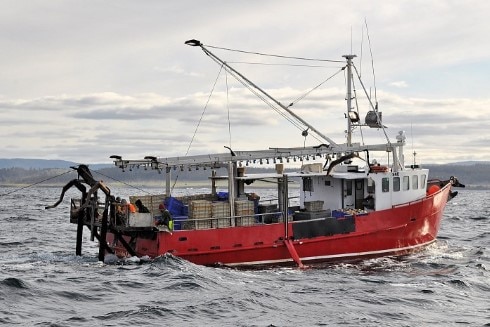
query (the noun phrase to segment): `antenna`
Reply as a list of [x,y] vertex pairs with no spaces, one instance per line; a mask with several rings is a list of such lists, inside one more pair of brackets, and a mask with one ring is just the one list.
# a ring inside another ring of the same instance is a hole
[[411,136],[412,146],[413,162],[413,167],[417,166],[416,165],[416,154],[417,154],[414,149],[414,145],[413,138],[414,140],[413,133],[413,124],[411,121]]
[[362,26],[361,39],[360,55],[359,66],[360,64],[359,73],[359,77],[363,76],[362,75],[362,70],[363,52],[364,34],[364,26]]
[[371,63],[373,76],[374,90],[374,95],[376,106],[376,110],[378,109],[378,105],[376,87],[376,80],[374,66],[374,62],[372,49],[371,44],[368,27],[367,20],[368,19],[365,19],[366,31],[369,47],[370,52],[371,56]]
[[354,53],[353,52],[353,38],[352,25],[351,27],[351,36],[350,40],[351,38],[350,42],[351,40],[350,44],[351,42],[350,47],[350,54]]

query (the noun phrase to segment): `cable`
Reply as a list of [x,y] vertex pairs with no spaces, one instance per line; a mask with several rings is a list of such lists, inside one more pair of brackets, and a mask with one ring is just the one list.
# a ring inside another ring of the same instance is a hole
[[[184,156],[185,157],[187,156],[189,152],[196,135],[199,127],[201,123],[212,95],[214,92],[215,87],[223,69],[223,65],[221,63],[220,68],[220,69],[214,83],[207,100],[202,112],[199,120],[195,130],[188,147],[186,152]],[[173,191],[178,180],[179,176],[179,174],[178,173],[170,190],[170,193],[173,193]],[[166,195],[169,196],[171,195]]]
[[227,107],[227,113],[228,125],[229,141],[229,145],[230,149],[232,148],[232,144],[231,127],[230,115],[229,100],[229,91],[228,78],[228,74],[225,74],[226,91]]
[[151,195],[151,193],[135,186],[122,181],[114,178],[110,176],[104,174],[98,171],[94,171],[92,172],[103,176],[112,180],[123,184],[127,186],[138,190]]
[[58,175],[51,177],[35,183],[22,187],[19,188],[14,190],[0,195],[0,197],[3,196],[9,195],[21,190],[29,188],[39,184],[43,183],[47,181],[64,175],[75,171],[71,170],[68,170],[70,171],[67,171]]
[[335,63],[343,63],[344,61],[339,60],[319,59],[300,57],[289,56],[281,55],[268,54],[256,52],[247,51],[228,48],[213,46],[209,45],[205,45],[206,47],[223,50],[242,53],[253,54],[263,56],[275,57],[277,58],[292,59],[308,61],[332,62]]
[[343,69],[344,71],[344,67],[343,67],[335,73],[319,84],[311,89],[311,90],[307,92],[303,95],[297,98],[297,99],[290,103],[289,108],[303,99],[312,92],[331,79],[341,72]]
[[371,62],[373,77],[374,90],[375,96],[374,96],[376,104],[376,108],[378,103],[377,99],[376,82],[376,80],[374,66],[374,62],[371,44],[368,27],[367,23],[367,19],[365,19],[365,22],[367,35],[370,53],[371,55]]
[[[254,65],[273,66],[278,66],[297,67],[317,68],[332,68],[333,66],[318,65],[314,65],[294,64],[286,64],[268,63],[254,62],[236,61],[227,61],[228,64],[241,64]],[[335,68],[337,67],[336,65]]]

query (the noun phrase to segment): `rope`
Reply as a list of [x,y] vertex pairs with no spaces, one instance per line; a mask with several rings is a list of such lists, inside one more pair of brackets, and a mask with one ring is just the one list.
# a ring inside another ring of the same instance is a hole
[[[368,94],[366,89],[360,78],[359,73],[355,65],[353,65],[354,71],[355,71],[363,90],[369,102],[370,106],[374,112],[375,112],[377,117],[379,118],[378,112],[377,108],[373,105],[372,101]],[[387,143],[391,145],[391,142],[384,127],[384,126],[381,125],[381,128],[387,141]]]
[[[355,101],[356,111],[360,119],[359,109],[359,105],[358,102],[356,89],[354,79],[352,79],[353,92]],[[359,124],[359,129],[361,136],[361,141],[363,145],[365,144],[364,139],[362,125]]]
[[127,186],[131,188],[133,188],[143,192],[150,195],[153,194],[149,192],[135,186],[122,181],[114,178],[110,176],[104,174],[98,171],[92,171],[95,173],[101,175],[114,181],[118,182]]
[[[203,118],[206,111],[212,95],[213,93],[222,70],[223,70],[223,65],[221,65],[218,73],[205,105],[201,114],[201,116],[199,120],[195,130],[188,147],[184,157],[188,155],[189,152],[196,135]],[[177,175],[172,186],[169,193],[173,193],[173,191],[178,180],[179,176],[179,174],[177,174]]]
[[365,22],[367,35],[369,47],[371,58],[371,63],[373,76],[374,92],[374,97],[376,104],[378,103],[377,98],[376,78],[375,74],[374,63],[374,62],[371,44],[368,27],[367,23],[367,19],[365,19]]
[[228,74],[225,74],[226,90],[227,108],[228,129],[229,137],[229,145],[230,149],[232,148],[232,144],[231,125],[230,117],[229,98],[229,91],[228,78]]
[[[259,93],[255,89],[252,85],[250,85],[237,74],[227,67],[225,65],[225,70],[230,74],[239,82],[248,89],[256,96],[269,106],[269,107],[275,111],[302,132],[305,130],[302,123],[295,120],[281,110]],[[222,69],[223,64],[217,59],[207,53],[205,48],[203,46],[203,51],[214,61],[219,64]],[[319,142],[323,142],[319,138],[313,135],[312,137]],[[324,83],[323,81],[320,85]]]
[[26,189],[34,186],[45,182],[52,179],[57,178],[66,174],[73,172],[73,170],[69,170],[67,171],[55,176],[47,178],[43,180],[23,187],[21,187],[6,193],[0,194],[0,198],[2,196],[6,196],[14,193],[18,191]]
[[236,61],[227,61],[228,64],[242,64],[253,65],[272,66],[280,66],[295,67],[299,67],[318,68],[334,68],[324,65],[314,65],[294,64],[288,64],[268,63],[254,62]]
[[325,80],[320,83],[316,86],[314,87],[303,95],[297,98],[297,99],[290,103],[288,107],[292,107],[295,104],[302,100],[312,92],[317,89],[325,83],[334,77],[342,71],[343,71],[345,67],[342,67],[342,68],[329,77]]
[[244,53],[249,54],[253,54],[263,56],[274,57],[278,58],[291,59],[309,61],[331,62],[336,63],[343,63],[343,61],[337,60],[321,59],[307,58],[303,57],[299,57],[280,55],[268,54],[256,52],[247,51],[228,48],[206,45],[206,47],[223,50],[234,52]]

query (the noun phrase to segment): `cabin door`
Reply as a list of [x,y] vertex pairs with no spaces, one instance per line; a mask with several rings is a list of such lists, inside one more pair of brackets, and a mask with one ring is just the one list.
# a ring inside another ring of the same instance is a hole
[[355,203],[354,180],[344,180],[343,187],[344,198],[343,201],[343,208],[346,208],[353,209],[355,205]]
[[355,208],[358,209],[362,209],[364,208],[363,203],[362,203],[365,196],[364,195],[364,180],[362,179],[357,179],[354,181],[355,187],[354,185],[355,199]]

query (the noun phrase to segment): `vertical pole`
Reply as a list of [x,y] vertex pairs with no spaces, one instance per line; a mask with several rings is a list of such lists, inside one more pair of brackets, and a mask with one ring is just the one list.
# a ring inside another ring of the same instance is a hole
[[212,171],[211,178],[211,193],[214,197],[216,194],[216,178],[215,180],[216,174],[216,170],[213,169]]
[[283,191],[284,181],[283,177],[282,177],[278,179],[277,197],[278,201],[278,208],[279,212],[283,213],[284,204],[284,200]]
[[289,204],[288,189],[288,177],[287,175],[283,175],[282,182],[282,210],[281,210],[283,217],[284,221],[285,233],[285,237],[286,241],[289,237],[288,224],[288,208]]
[[104,261],[105,254],[107,243],[106,239],[107,233],[108,212],[108,208],[106,204],[103,214],[101,225],[99,245],[99,253],[98,260],[100,261]]
[[76,248],[76,255],[81,257],[82,253],[82,239],[83,233],[84,221],[86,210],[85,208],[84,210],[79,213],[77,219],[77,229]]
[[171,167],[166,167],[166,197],[168,197],[172,194],[170,194],[171,190],[170,188],[171,180]]
[[349,114],[352,108],[352,103],[351,105],[352,99],[352,59],[357,56],[353,55],[344,55],[343,57],[347,59],[347,114],[347,146],[351,146],[352,144],[352,129],[351,122]]
[[230,210],[231,222],[231,226],[235,226],[235,207],[234,209],[235,201],[235,191],[234,170],[234,165],[231,161],[228,165],[228,186]]
[[[77,229],[76,250],[76,255],[81,257],[82,253],[82,241],[83,233],[84,221],[86,218],[87,212],[87,208],[83,209],[78,212],[77,223]],[[83,191],[82,194],[81,202],[79,203],[85,203],[87,197],[85,191]]]

